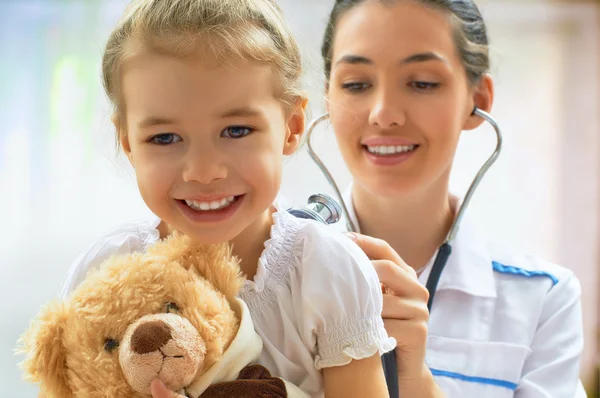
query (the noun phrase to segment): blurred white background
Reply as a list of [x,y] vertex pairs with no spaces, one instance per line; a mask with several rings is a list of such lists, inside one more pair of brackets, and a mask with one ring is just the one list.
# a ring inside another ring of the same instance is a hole
[[[57,295],[66,271],[76,255],[108,229],[123,222],[150,214],[139,197],[131,170],[114,150],[114,131],[110,124],[110,109],[101,87],[100,60],[105,39],[126,5],[124,0],[1,0],[0,5],[0,212],[0,302],[4,303],[0,317],[0,397],[34,397],[38,390],[22,381],[13,350],[16,341],[43,303]],[[583,291],[586,345],[581,374],[590,388],[597,374],[600,266],[600,3],[489,0],[478,2],[488,23],[493,53],[493,72],[497,86],[493,113],[501,124],[505,137],[504,152],[474,196],[470,211],[488,233],[573,269],[581,280]],[[305,52],[312,117],[323,111],[320,42],[332,0],[280,0]],[[492,128],[484,127],[463,136],[452,181],[455,191],[464,192],[477,170],[496,145]],[[298,153],[287,162],[283,193],[295,205],[301,206],[311,192],[333,192],[305,153]],[[349,180],[330,131],[315,131],[315,145],[344,188]]]

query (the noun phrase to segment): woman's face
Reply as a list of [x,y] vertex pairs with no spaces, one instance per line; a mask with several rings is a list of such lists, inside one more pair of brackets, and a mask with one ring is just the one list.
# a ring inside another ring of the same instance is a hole
[[[451,167],[459,136],[463,129],[473,128],[480,123],[471,114],[475,105],[476,89],[470,86],[454,42],[450,18],[445,13],[412,1],[399,0],[392,5],[384,5],[377,1],[367,1],[339,17],[333,43],[332,66],[328,90],[328,104],[332,122],[341,152],[356,184],[378,196],[393,196],[406,194],[418,190],[427,190],[438,184],[447,184]],[[487,81],[487,87],[491,97],[491,81]]]

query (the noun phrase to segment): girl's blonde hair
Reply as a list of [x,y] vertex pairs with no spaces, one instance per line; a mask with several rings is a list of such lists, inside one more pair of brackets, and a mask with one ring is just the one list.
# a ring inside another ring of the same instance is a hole
[[117,119],[122,120],[124,105],[121,97],[119,80],[124,62],[141,50],[148,50],[178,57],[200,57],[207,55],[221,64],[242,60],[263,63],[270,66],[280,85],[280,96],[286,105],[292,105],[305,97],[301,84],[302,67],[299,47],[283,17],[282,11],[274,0],[133,0],[108,39],[102,61],[103,84],[106,92],[115,109]]

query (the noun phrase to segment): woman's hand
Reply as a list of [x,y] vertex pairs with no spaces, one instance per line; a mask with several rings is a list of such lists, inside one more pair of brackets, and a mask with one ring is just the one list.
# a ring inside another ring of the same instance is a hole
[[360,234],[350,233],[349,235],[366,254],[370,258],[382,284],[383,292],[383,310],[382,315],[388,335],[395,338],[397,342],[396,353],[397,358],[400,396],[421,397],[439,397],[443,396],[425,362],[426,345],[428,329],[429,312],[426,305],[430,295],[425,286],[421,285],[415,270],[406,264],[387,242]]
[[185,398],[185,397],[170,390],[158,379],[154,379],[151,384],[151,393],[153,398]]

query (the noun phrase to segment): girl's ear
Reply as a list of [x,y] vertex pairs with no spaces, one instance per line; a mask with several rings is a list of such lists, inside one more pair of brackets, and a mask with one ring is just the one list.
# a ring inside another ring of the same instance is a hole
[[287,156],[293,154],[299,146],[305,129],[306,117],[305,111],[308,101],[306,98],[300,98],[294,106],[288,117],[286,124],[286,139],[284,143],[283,154]]

